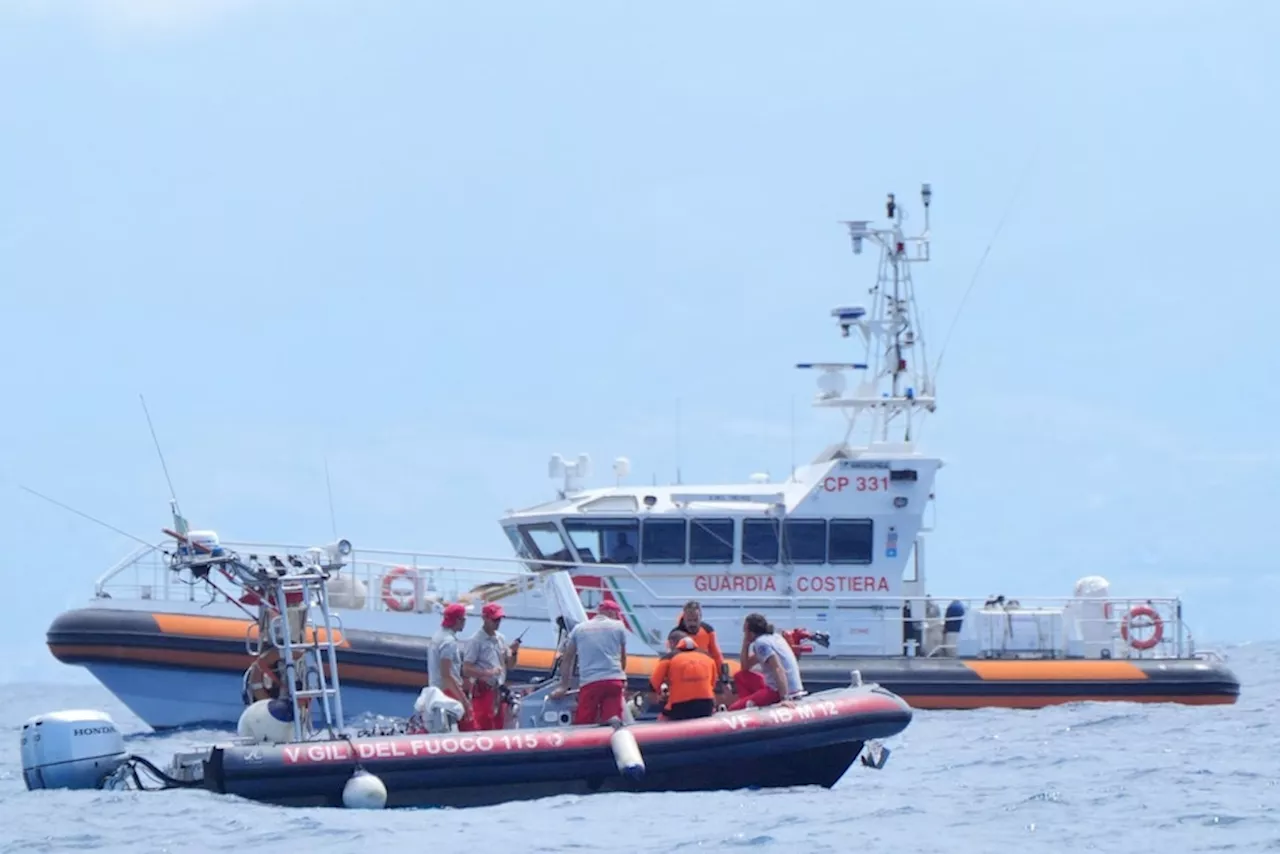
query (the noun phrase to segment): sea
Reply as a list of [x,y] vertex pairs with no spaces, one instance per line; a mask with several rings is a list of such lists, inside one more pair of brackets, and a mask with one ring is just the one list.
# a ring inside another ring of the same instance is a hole
[[25,791],[20,768],[20,726],[29,716],[64,708],[100,708],[128,732],[128,750],[166,765],[172,753],[227,736],[218,730],[156,735],[101,688],[81,685],[6,684],[0,747],[0,852],[233,852],[273,850],[320,852],[462,851],[467,852],[789,852],[998,852],[1014,854],[1037,851],[1165,852],[1280,852],[1280,645],[1280,641],[1245,644],[1221,649],[1243,684],[1238,704],[1206,707],[1115,703],[1077,703],[1039,710],[918,711],[906,732],[886,742],[893,752],[879,771],[856,764],[833,789],[561,797],[482,808],[356,811],[267,807],[230,797],[180,790],[155,792]]

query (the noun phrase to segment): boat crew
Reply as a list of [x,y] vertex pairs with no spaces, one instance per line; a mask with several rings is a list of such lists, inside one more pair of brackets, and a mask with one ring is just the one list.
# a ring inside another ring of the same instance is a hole
[[672,651],[659,659],[651,676],[650,683],[656,693],[661,694],[664,683],[666,687],[665,704],[659,720],[684,720],[710,716],[715,710],[718,671],[713,658],[696,644],[694,638],[677,629],[672,634],[674,642]]
[[574,724],[596,724],[623,717],[624,693],[626,681],[626,630],[620,619],[621,611],[616,601],[606,600],[598,605],[596,616],[573,627],[566,641],[564,657],[561,662],[559,684],[548,696],[553,699],[566,696],[576,662],[579,676],[579,692]]
[[745,618],[743,628],[744,635],[740,655],[741,672],[748,672],[758,665],[764,685],[749,693],[741,693],[738,699],[730,706],[730,710],[739,710],[749,706],[762,707],[800,696],[804,691],[797,660],[788,643],[778,634],[762,613],[751,613]]
[[444,609],[440,629],[432,639],[428,651],[428,684],[441,690],[448,696],[462,704],[464,708],[464,714],[458,725],[459,731],[473,731],[475,727],[472,705],[464,686],[462,647],[456,634],[464,628],[466,619],[465,605],[453,602]]
[[702,610],[699,602],[692,600],[684,605],[681,617],[677,624],[676,628],[685,633],[693,639],[697,647],[711,656],[714,661],[717,674],[723,673],[725,662],[712,626],[702,621]]
[[509,644],[499,630],[501,621],[505,615],[502,606],[496,602],[489,602],[482,608],[483,626],[467,642],[462,655],[462,671],[465,679],[471,683],[472,716],[477,730],[504,729],[503,699],[507,673],[516,663],[520,641],[516,640]]

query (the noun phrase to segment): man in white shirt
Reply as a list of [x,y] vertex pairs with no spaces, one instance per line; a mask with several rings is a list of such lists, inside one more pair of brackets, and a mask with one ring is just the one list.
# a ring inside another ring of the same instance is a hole
[[620,620],[621,610],[616,601],[606,600],[599,605],[595,616],[575,626],[569,635],[560,667],[559,685],[550,693],[549,698],[564,697],[568,690],[576,661],[579,673],[579,692],[574,724],[596,724],[606,722],[615,717],[622,719],[626,678],[626,628]]
[[749,671],[758,664],[765,684],[748,695],[742,696],[729,706],[729,710],[740,710],[748,706],[761,707],[799,696],[804,690],[797,661],[791,647],[762,614],[752,613],[745,618],[743,627],[744,635],[740,656],[740,664],[743,671]]

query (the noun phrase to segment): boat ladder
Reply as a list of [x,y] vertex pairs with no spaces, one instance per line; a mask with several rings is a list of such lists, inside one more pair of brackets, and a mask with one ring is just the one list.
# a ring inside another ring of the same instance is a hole
[[[309,721],[316,704],[303,701],[318,701],[330,738],[336,737],[344,726],[335,638],[341,623],[340,618],[331,612],[328,599],[327,574],[315,565],[285,576],[270,579],[268,595],[276,610],[270,621],[269,640],[280,651],[285,670],[284,688],[292,707],[295,740],[305,740],[304,721]],[[304,667],[303,679],[299,680],[297,672],[299,659],[311,662]],[[288,605],[289,595],[301,593],[301,603]],[[319,613],[320,621],[312,619],[313,611]],[[294,615],[301,617],[294,626]]]

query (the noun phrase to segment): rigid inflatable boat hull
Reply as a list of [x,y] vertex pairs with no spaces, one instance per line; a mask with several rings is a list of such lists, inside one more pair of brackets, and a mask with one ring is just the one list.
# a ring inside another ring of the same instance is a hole
[[409,735],[271,746],[231,746],[215,748],[204,769],[205,786],[213,791],[283,806],[341,806],[343,788],[357,766],[379,777],[388,791],[388,806],[473,806],[559,795],[605,792],[701,791],[815,785],[833,787],[855,761],[867,740],[886,738],[902,732],[912,720],[911,708],[893,694],[868,686],[806,697],[791,707],[775,706],[680,722],[638,723],[630,726],[647,768],[639,780],[619,773],[610,744],[610,726],[521,729],[439,735]]

